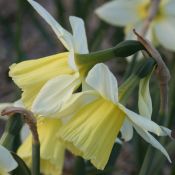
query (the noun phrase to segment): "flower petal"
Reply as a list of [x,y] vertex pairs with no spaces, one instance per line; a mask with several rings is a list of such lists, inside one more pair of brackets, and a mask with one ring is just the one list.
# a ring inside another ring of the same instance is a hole
[[69,50],[73,49],[72,35],[67,31],[52,17],[40,4],[33,0],[27,0],[39,14],[51,27],[59,39],[65,47]]
[[167,152],[163,146],[150,134],[146,131],[134,125],[134,127],[138,133],[143,139],[149,143],[154,147],[161,151],[166,157],[171,164],[171,160]]
[[22,100],[26,107],[30,109],[31,105],[37,94],[41,88],[48,80],[53,78],[61,74],[71,74],[74,72],[70,68],[68,64],[68,53],[60,53],[62,54],[58,54],[38,59],[34,60],[24,61],[20,63],[16,64],[13,64],[10,68],[9,76],[12,77],[13,81],[21,88],[23,92],[22,96]]
[[156,22],[154,26],[155,36],[162,46],[163,46],[167,49],[174,51],[175,51],[175,29],[174,31],[175,26],[175,22],[174,18],[168,18],[168,17],[163,20],[163,19],[158,22]]
[[142,116],[124,107],[123,105],[119,104],[118,103],[119,108],[124,111],[126,115],[128,120],[139,127],[147,131],[153,132],[154,133],[159,136],[163,134],[164,133],[165,133],[161,128],[161,127],[154,122],[149,119]]
[[172,17],[173,19],[175,16],[175,10],[174,9],[175,5],[175,1],[173,0],[167,0],[169,1],[165,1],[164,5],[163,3],[164,1],[161,2],[163,7],[162,7],[166,15],[168,15]]
[[[56,174],[61,175],[62,173],[62,169],[64,161],[64,154],[65,148],[63,144],[59,141],[56,135],[59,130],[61,126],[61,122],[57,119],[48,119],[44,118],[44,119],[38,121],[38,122],[37,126],[39,135],[40,143],[40,156],[41,168],[41,172],[48,175],[54,175]],[[30,168],[32,164],[32,138],[31,134],[30,134],[19,148],[17,153],[26,163]]]
[[1,145],[0,146],[0,156],[1,154],[0,159],[0,170],[2,170],[6,172],[9,172],[15,169],[18,165],[16,161],[14,159],[10,153],[6,148]]
[[75,89],[79,86],[81,82],[79,76],[78,72],[77,74],[71,75],[61,75],[54,78],[48,81],[42,88],[35,99],[32,106],[32,111],[37,114],[39,114],[45,116],[53,115],[60,110],[62,106],[70,97]]
[[86,81],[88,85],[89,85],[99,92],[101,96],[102,96],[106,99],[112,101],[113,103],[117,103],[118,101],[118,86],[117,81],[113,74],[112,73],[106,65],[102,63],[98,63],[100,64],[96,64],[89,72],[86,78]]
[[114,0],[105,4],[100,7],[95,11],[98,16],[105,21],[110,24],[115,25],[124,26],[130,24],[136,23],[138,21],[143,17],[139,15],[139,13],[138,6],[143,3],[142,1],[138,0],[127,1],[121,0]]
[[124,141],[130,141],[132,139],[133,135],[133,128],[131,124],[128,120],[126,117],[122,127],[120,131],[121,133],[122,139],[124,139]]
[[75,53],[84,54],[85,54],[89,53],[86,34],[84,23],[84,21],[80,18],[74,16],[70,16],[69,19],[73,32],[73,41],[74,49]]
[[66,147],[76,155],[82,156],[84,158],[91,161],[94,166],[99,169],[104,169],[105,166],[108,160],[114,143],[116,138],[125,118],[125,114],[118,108],[112,103],[101,98],[89,104],[84,107],[65,125],[63,125],[58,134],[59,134],[60,139],[64,142]]
[[71,70],[77,71],[78,69],[76,65],[75,60],[74,51],[72,50],[70,50],[68,59],[68,63],[71,68],[73,69]]
[[139,113],[143,116],[148,118],[151,119],[152,111],[152,103],[149,87],[149,83],[151,76],[151,74],[149,75],[144,78],[140,80],[139,89],[139,96],[138,103]]
[[95,92],[97,91],[86,91],[82,92],[73,94],[69,100],[69,101],[66,102],[61,109],[58,114],[55,114],[55,116],[59,118],[65,123],[67,123],[75,114],[76,113],[83,107],[89,104],[90,103],[91,103],[101,97]]

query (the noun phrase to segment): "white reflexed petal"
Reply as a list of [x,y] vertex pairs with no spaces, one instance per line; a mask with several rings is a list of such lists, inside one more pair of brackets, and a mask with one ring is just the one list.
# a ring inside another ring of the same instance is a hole
[[82,92],[73,94],[69,100],[69,101],[66,102],[61,109],[58,114],[55,114],[55,116],[61,119],[64,123],[68,122],[71,118],[71,116],[72,116],[81,109],[81,108],[99,98],[100,98],[99,94],[94,91],[86,91]]
[[80,18],[72,16],[70,17],[69,18],[73,33],[73,40],[74,52],[77,53],[81,54],[85,54],[89,53],[87,40],[85,28],[84,21]]
[[20,137],[22,144],[24,141],[30,133],[30,130],[27,124],[24,124],[22,128],[21,127]]
[[78,69],[75,62],[74,54],[74,50],[71,49],[69,53],[68,63],[71,69],[73,69],[75,71],[79,70]]
[[6,148],[1,145],[0,146],[0,169],[6,172],[9,172],[15,169],[18,165],[16,161],[14,159],[10,153]]
[[117,143],[121,145],[123,144],[123,141],[118,138],[116,138],[115,143]]
[[166,157],[171,164],[171,160],[167,152],[163,146],[150,134],[146,131],[136,126],[134,126],[134,127],[138,133],[143,139],[149,143],[154,147],[161,151]]
[[126,141],[130,141],[132,139],[133,135],[133,128],[131,124],[128,120],[127,118],[126,118],[120,131],[121,133],[122,140],[123,139]]
[[141,19],[141,17],[139,16],[137,8],[138,6],[141,2],[140,0],[131,0],[133,1],[127,0],[114,0],[105,4],[100,7],[95,11],[98,16],[105,21],[110,24],[115,25],[124,26],[126,25],[135,23]]
[[170,18],[166,18],[165,20],[162,20],[156,23],[155,24],[154,26],[155,36],[161,45],[170,50],[175,51],[175,20]]
[[149,75],[144,78],[140,80],[139,89],[139,94],[138,105],[139,113],[143,116],[148,118],[151,119],[152,111],[152,103],[149,87],[149,83],[151,76],[151,74]]
[[106,65],[102,63],[98,63],[100,64],[96,64],[89,72],[86,78],[86,81],[88,85],[89,85],[100,93],[101,96],[108,100],[112,101],[113,103],[117,103],[118,101],[118,86],[117,81],[113,74],[112,73]]
[[161,127],[154,122],[149,119],[142,116],[124,107],[123,105],[119,104],[118,103],[119,108],[125,112],[128,119],[131,123],[136,125],[141,128],[156,134],[156,135],[160,136],[162,132],[162,131]]
[[33,0],[27,0],[39,14],[51,27],[59,39],[65,47],[69,50],[73,49],[73,45],[72,41],[73,39],[71,34],[67,31],[52,17],[40,4]]
[[171,133],[172,131],[169,129],[163,126],[160,126],[162,130],[161,134],[159,135],[163,136],[167,136],[167,135],[171,138],[172,138]]
[[65,102],[70,98],[73,92],[80,84],[80,78],[78,72],[77,74],[71,75],[61,75],[54,78],[48,81],[42,88],[38,94],[36,98],[33,103],[32,107],[32,111],[37,114],[39,114],[45,116],[52,115],[59,111],[64,103]]

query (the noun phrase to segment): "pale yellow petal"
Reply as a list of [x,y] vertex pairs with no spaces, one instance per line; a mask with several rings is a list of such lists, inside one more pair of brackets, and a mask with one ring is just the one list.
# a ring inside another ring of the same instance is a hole
[[66,123],[72,118],[74,114],[78,112],[81,108],[90,103],[94,101],[99,98],[100,98],[100,96],[96,91],[88,90],[90,91],[86,91],[78,93],[73,94],[69,100],[64,104],[59,112],[60,113],[55,114],[56,117],[61,119],[62,122]]
[[68,101],[72,95],[75,90],[80,86],[81,82],[80,76],[79,73],[76,73],[72,75],[60,75],[50,80],[43,86],[38,94],[35,99],[32,106],[32,111],[37,114],[45,116],[52,115],[53,115],[59,111],[66,101]]
[[[40,142],[40,146],[41,166],[41,172],[45,174],[46,175],[61,175],[63,165],[64,161],[64,149],[65,151],[63,144],[59,142],[59,141],[56,137],[56,135],[61,125],[61,122],[57,119],[44,119],[38,122],[38,129]],[[29,167],[31,167],[32,146],[32,139],[31,134],[20,147],[18,150],[18,155],[26,162]]]
[[59,136],[61,140],[65,143],[66,147],[76,155],[82,156],[84,158],[91,161],[94,166],[99,169],[103,169],[107,163],[114,143],[123,122],[125,114],[118,108],[110,102],[102,99],[99,99],[81,109],[69,122],[60,129]]
[[34,60],[25,61],[17,64],[12,64],[14,65],[10,66],[10,70],[9,74],[17,85],[17,86],[21,88],[23,92],[24,92],[22,96],[22,100],[27,107],[30,107],[33,100],[41,88],[47,81],[56,76],[63,74],[72,74],[73,72],[70,68],[68,64],[68,53],[60,53],[62,54],[58,54],[38,59]]

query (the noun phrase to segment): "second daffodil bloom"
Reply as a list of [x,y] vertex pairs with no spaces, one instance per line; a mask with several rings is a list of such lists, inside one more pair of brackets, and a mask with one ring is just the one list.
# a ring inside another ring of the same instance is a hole
[[[148,17],[149,9],[151,1],[149,0],[114,0],[110,2],[108,2],[100,7],[96,10],[96,14],[102,19],[108,23],[118,26],[125,26],[126,28],[125,32],[126,30],[127,39],[133,37],[132,33],[132,29],[136,27],[137,31],[141,30],[143,26],[143,21]],[[161,2],[160,0],[160,5],[157,13],[150,26],[147,37],[154,43],[156,44],[160,44],[166,48],[170,50],[175,51],[175,29],[174,31],[175,25],[175,0],[162,0]]]
[[[40,156],[41,172],[45,174],[46,175],[61,175],[64,162],[64,154],[65,148],[63,145],[56,137],[58,131],[61,126],[61,122],[57,119],[42,119],[38,121],[38,130],[40,142],[41,143],[40,150]],[[29,167],[31,167],[32,161],[32,137],[30,134],[18,150],[18,155],[26,162]]]
[[0,156],[1,154],[0,159],[0,175],[9,175],[9,172],[15,169],[18,165],[16,161],[14,159],[10,153],[6,148],[1,145],[0,146]]
[[[169,161],[171,161],[168,154],[164,148],[149,132],[156,134],[158,136],[162,136],[167,135],[167,129],[166,133],[159,125],[149,119],[138,114],[128,109],[119,102],[118,91],[118,86],[117,81],[106,65],[101,63],[94,66],[89,72],[86,79],[86,83],[92,88],[89,92],[97,98],[89,103],[88,104],[86,100],[82,100],[83,94],[86,99],[87,93],[86,91],[79,93],[82,97],[75,102],[70,105],[70,109],[74,108],[75,109],[78,104],[79,108],[79,111],[75,113],[72,117],[68,119],[66,124],[62,126],[58,134],[59,138],[64,142],[66,147],[76,155],[82,156],[84,158],[91,161],[94,166],[99,169],[103,169],[107,163],[114,143],[118,135],[120,130],[122,135],[124,130],[123,126],[130,126],[134,127],[137,132],[142,138],[153,146],[158,149],[166,156]],[[83,107],[83,102],[87,103]],[[124,135],[121,136],[125,139]],[[67,108],[68,112],[70,110]]]
[[73,34],[70,33],[63,28],[42,6],[35,1],[31,0],[27,0],[33,7],[45,20],[51,27],[57,36],[58,38],[69,52],[53,55],[35,60],[31,60],[22,62],[18,64],[13,64],[10,68],[10,75],[16,84],[21,88],[23,92],[22,96],[22,100],[26,107],[30,108],[33,102],[35,112],[42,114],[50,115],[47,110],[48,108],[53,112],[58,111],[64,102],[70,97],[73,92],[81,83],[82,77],[80,76],[78,68],[75,63],[74,57],[74,53],[86,54],[90,51],[88,51],[87,40],[83,20],[77,17],[73,17],[73,16],[69,18],[73,33]]

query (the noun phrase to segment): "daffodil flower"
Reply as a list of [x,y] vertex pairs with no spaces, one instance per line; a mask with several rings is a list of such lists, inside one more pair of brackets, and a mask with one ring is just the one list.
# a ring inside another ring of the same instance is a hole
[[[60,175],[62,174],[62,170],[64,162],[64,156],[65,148],[63,144],[58,140],[56,136],[58,131],[61,126],[61,122],[57,119],[50,119],[42,118],[42,119],[38,121],[38,130],[40,142],[40,160],[41,172],[45,174],[46,175],[56,175],[54,174]],[[17,153],[26,163],[30,168],[32,164],[32,138],[31,134],[30,134],[19,148]]]
[[1,145],[0,146],[0,156],[1,154],[0,159],[0,175],[9,175],[9,172],[15,169],[18,165],[16,161],[14,159],[10,153],[6,148]]
[[[114,0],[110,2],[108,2],[100,7],[96,10],[96,14],[102,19],[108,23],[113,25],[120,26],[125,26],[126,28],[126,38],[133,38],[132,29],[136,27],[137,31],[141,30],[143,25],[143,22],[148,16],[150,4],[150,0],[134,0],[130,1],[126,0]],[[147,38],[151,40],[153,43],[158,44],[160,43],[161,45],[170,50],[175,51],[175,29],[174,31],[175,25],[175,10],[174,12],[175,4],[175,0],[164,0],[166,1],[161,1],[160,4],[157,14],[151,24],[149,29],[147,33]]]
[[32,102],[34,106],[35,113],[45,114],[49,115],[53,112],[58,111],[62,105],[71,95],[76,88],[81,84],[82,78],[76,65],[74,57],[74,53],[83,54],[87,54],[88,52],[87,40],[85,32],[84,24],[83,20],[77,17],[70,16],[69,20],[72,28],[73,34],[70,33],[61,26],[42,6],[35,1],[31,0],[27,0],[33,7],[43,18],[51,27],[55,33],[58,38],[69,52],[63,53],[58,54],[34,60],[25,61],[18,64],[13,64],[10,68],[10,75],[16,84],[21,88],[23,92],[22,96],[22,100],[27,108],[31,108]]
[[[168,154],[164,148],[149,132],[156,134],[158,136],[163,136],[168,134],[161,127],[154,122],[149,119],[138,114],[130,110],[123,105],[119,102],[118,91],[118,86],[117,81],[106,65],[101,63],[95,65],[89,72],[86,78],[86,82],[90,89],[79,94],[79,98],[77,98],[76,102],[72,103],[67,107],[67,111],[74,109],[79,105],[79,109],[75,112],[73,116],[69,117],[65,125],[62,126],[58,134],[59,138],[65,143],[66,147],[76,155],[82,156],[84,158],[91,161],[94,166],[99,169],[103,169],[107,163],[114,143],[118,134],[121,130],[122,138],[127,141],[132,137],[127,135],[128,129],[132,132],[134,127],[137,132],[143,139],[162,152],[166,156],[169,161],[171,161]],[[91,101],[87,103],[86,97],[88,92],[90,94],[95,98]],[[62,119],[62,114],[55,116]],[[166,128],[170,134],[171,131]],[[74,95],[78,96],[76,93]],[[82,104],[85,102],[85,105]]]

